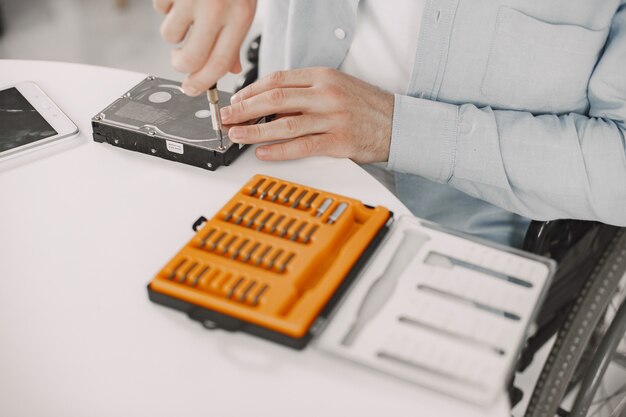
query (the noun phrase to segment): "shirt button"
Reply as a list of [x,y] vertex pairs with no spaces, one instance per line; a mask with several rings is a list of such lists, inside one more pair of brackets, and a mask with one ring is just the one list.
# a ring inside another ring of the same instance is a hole
[[337,28],[334,30],[334,34],[337,39],[343,40],[346,36],[346,34],[344,30],[340,28]]

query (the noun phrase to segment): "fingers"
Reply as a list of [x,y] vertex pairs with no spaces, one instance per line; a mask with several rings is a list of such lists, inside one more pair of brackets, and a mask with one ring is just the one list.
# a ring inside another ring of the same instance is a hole
[[173,67],[180,72],[189,73],[194,73],[200,70],[210,56],[212,49],[220,30],[220,22],[215,18],[215,14],[203,14],[198,17],[184,46],[180,49],[173,50],[171,56],[171,62]]
[[167,42],[174,43],[179,43],[184,39],[193,19],[191,10],[187,7],[178,5],[181,3],[176,3],[167,14],[160,28],[161,35]]
[[239,55],[237,55],[236,60],[233,66],[231,67],[230,72],[234,74],[239,74],[242,70],[242,66],[241,61]]
[[186,93],[193,96],[197,95],[206,90],[213,85],[232,68],[236,67],[239,59],[239,50],[244,38],[246,34],[246,29],[242,28],[240,24],[230,24],[221,31],[206,63],[200,70],[190,75],[183,83],[183,88]]
[[156,11],[163,14],[167,14],[170,10],[172,6],[173,2],[173,0],[153,0],[153,6]]
[[283,142],[258,147],[255,152],[257,157],[262,160],[288,160],[299,159],[311,156],[327,155],[330,156],[339,156],[338,148],[332,146],[332,136],[329,134],[320,134],[318,135],[310,135]]
[[235,124],[277,113],[284,113],[305,112],[310,113],[322,110],[323,103],[318,99],[314,91],[309,88],[277,88],[260,94],[221,109],[221,113],[222,121],[227,124]]
[[[175,69],[191,74],[183,83],[183,88],[188,95],[195,96],[206,90],[229,71],[241,72],[241,63],[239,59],[239,50],[252,21],[256,7],[256,0],[196,0],[153,0],[154,8],[158,11],[167,14],[161,28],[161,35],[167,42],[180,43],[189,34],[187,41],[182,48],[172,51],[171,60]],[[193,28],[190,33],[191,24]]]
[[238,92],[231,97],[231,103],[237,103],[242,100],[244,100],[270,90],[283,87],[307,87],[312,85],[313,81],[313,76],[312,72],[316,69],[306,68],[304,69],[297,69],[285,71],[277,71],[263,77],[256,82],[251,84]]
[[278,119],[268,123],[264,123],[245,126],[235,126],[229,129],[228,134],[230,140],[236,143],[249,144],[253,144],[277,140],[297,138],[299,137],[329,131],[331,122],[323,118],[306,115],[304,116],[291,116]]

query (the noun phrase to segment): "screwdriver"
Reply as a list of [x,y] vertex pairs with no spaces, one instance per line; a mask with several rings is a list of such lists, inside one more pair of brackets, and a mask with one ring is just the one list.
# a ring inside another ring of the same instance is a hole
[[219,100],[219,96],[216,82],[207,92],[207,96],[209,103],[210,112],[211,114],[212,126],[215,131],[220,142],[219,150],[224,150],[222,130],[222,122],[220,112]]

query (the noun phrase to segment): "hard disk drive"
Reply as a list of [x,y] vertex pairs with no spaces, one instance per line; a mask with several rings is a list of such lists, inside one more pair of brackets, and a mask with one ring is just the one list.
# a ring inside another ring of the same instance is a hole
[[[150,75],[92,118],[93,137],[96,142],[106,143],[126,149],[211,170],[223,165],[229,165],[247,146],[231,142],[224,131],[222,145],[212,127],[209,105],[206,95],[191,97],[185,95],[179,82],[151,76]],[[219,91],[220,103],[230,103],[230,93]]]

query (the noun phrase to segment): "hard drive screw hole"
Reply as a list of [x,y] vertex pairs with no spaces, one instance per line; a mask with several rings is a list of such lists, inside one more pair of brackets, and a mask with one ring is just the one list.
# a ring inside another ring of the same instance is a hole
[[153,136],[157,133],[153,130],[149,130],[147,133],[149,134],[147,135]]
[[100,121],[101,119],[101,117],[100,116],[96,116],[93,118],[97,121]]
[[114,139],[114,144],[117,144],[115,145],[119,144],[119,140],[118,139]]
[[148,76],[147,79],[151,81],[155,79],[155,76]]
[[156,152],[156,149],[152,148],[151,151],[152,154],[156,154],[157,150]]
[[207,167],[210,168],[214,167],[213,166],[212,163],[208,162],[210,163],[207,163]]

